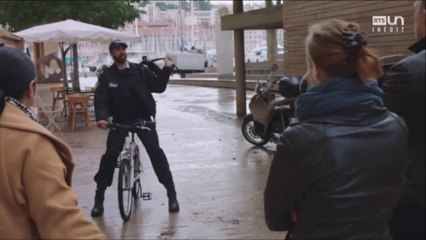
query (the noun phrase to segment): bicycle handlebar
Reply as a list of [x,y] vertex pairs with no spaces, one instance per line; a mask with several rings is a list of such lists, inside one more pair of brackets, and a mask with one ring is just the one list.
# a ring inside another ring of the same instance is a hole
[[149,126],[149,125],[153,125],[156,123],[152,121],[143,121],[131,125],[127,125],[116,123],[109,123],[107,126],[108,129],[113,130],[118,129],[122,129],[127,131],[134,132],[138,130],[146,130],[150,131],[152,130]]

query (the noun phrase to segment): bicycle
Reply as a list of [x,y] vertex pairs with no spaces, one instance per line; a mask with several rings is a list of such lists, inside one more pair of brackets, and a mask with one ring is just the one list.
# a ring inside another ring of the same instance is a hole
[[140,130],[144,130],[151,131],[151,129],[147,126],[156,122],[147,121],[143,121],[132,125],[125,125],[114,123],[108,124],[108,129],[112,130],[121,129],[126,131],[131,134],[131,141],[129,142],[126,136],[126,142],[122,152],[120,154],[117,163],[117,168],[119,168],[118,179],[118,185],[117,189],[118,193],[118,199],[120,214],[124,222],[127,222],[130,218],[133,207],[133,203],[137,198],[141,198],[144,200],[151,200],[151,193],[142,193],[142,188],[140,180],[143,170],[140,160],[139,149],[135,141],[135,134]]

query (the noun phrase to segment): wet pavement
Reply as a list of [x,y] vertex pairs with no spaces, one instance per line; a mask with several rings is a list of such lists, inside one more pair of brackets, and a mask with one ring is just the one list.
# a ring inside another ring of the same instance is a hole
[[[176,214],[169,214],[166,191],[158,181],[145,151],[140,152],[144,171],[142,178],[143,192],[152,192],[152,200],[147,201],[139,200],[136,208],[129,222],[123,224],[119,214],[116,186],[117,170],[114,179],[113,187],[107,189],[106,196],[104,217],[92,219],[110,239],[130,238],[135,239],[283,239],[285,233],[275,233],[268,230],[264,221],[263,206],[263,192],[272,156],[275,146],[271,144],[263,148],[255,148],[243,139],[240,128],[241,120],[235,116],[234,90],[171,85],[164,94],[155,96],[158,110],[157,125],[161,145],[167,155],[173,173],[182,211]],[[78,195],[79,205],[91,220],[90,213],[93,202],[95,184],[92,179],[98,168],[99,160],[105,149],[107,132],[102,130],[85,130],[81,122],[80,126],[74,134],[67,131],[61,136],[71,147],[75,156],[76,166],[73,179],[73,186]],[[49,97],[43,94],[43,98]]]

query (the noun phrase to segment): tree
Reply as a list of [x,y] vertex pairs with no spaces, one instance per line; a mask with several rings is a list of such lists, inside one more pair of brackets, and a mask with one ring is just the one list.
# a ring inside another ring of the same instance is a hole
[[122,0],[110,1],[64,1],[58,0],[56,1],[0,1],[0,24],[4,26],[7,30],[14,32],[38,25],[69,19],[79,20],[79,21],[116,29],[123,26],[127,22],[131,22],[139,16],[139,11],[130,3],[139,1]]
[[[3,26],[5,29],[13,32],[39,25],[49,23],[70,19],[110,28],[116,29],[124,26],[126,22],[132,22],[139,16],[140,11],[134,7],[132,3],[142,3],[147,0],[126,0],[104,1],[76,1],[69,0],[67,1],[57,0],[55,1],[0,1],[0,26]],[[76,72],[73,82],[73,87],[79,90],[78,74]],[[77,47],[75,44],[71,46],[75,55]],[[77,58],[75,58],[74,66],[78,67]],[[64,57],[69,48],[61,53]],[[64,67],[64,80],[66,80],[66,73]],[[78,68],[74,70],[78,72]]]

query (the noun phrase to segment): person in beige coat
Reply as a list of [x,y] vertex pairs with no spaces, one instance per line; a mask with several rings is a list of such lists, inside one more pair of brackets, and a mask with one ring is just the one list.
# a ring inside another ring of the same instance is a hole
[[12,48],[0,47],[0,54],[0,239],[104,239],[105,237],[92,222],[85,219],[82,211],[78,208],[76,196],[71,187],[71,178],[74,165],[70,150],[65,144],[36,122],[30,107],[35,105],[35,80],[34,65],[24,53]]

